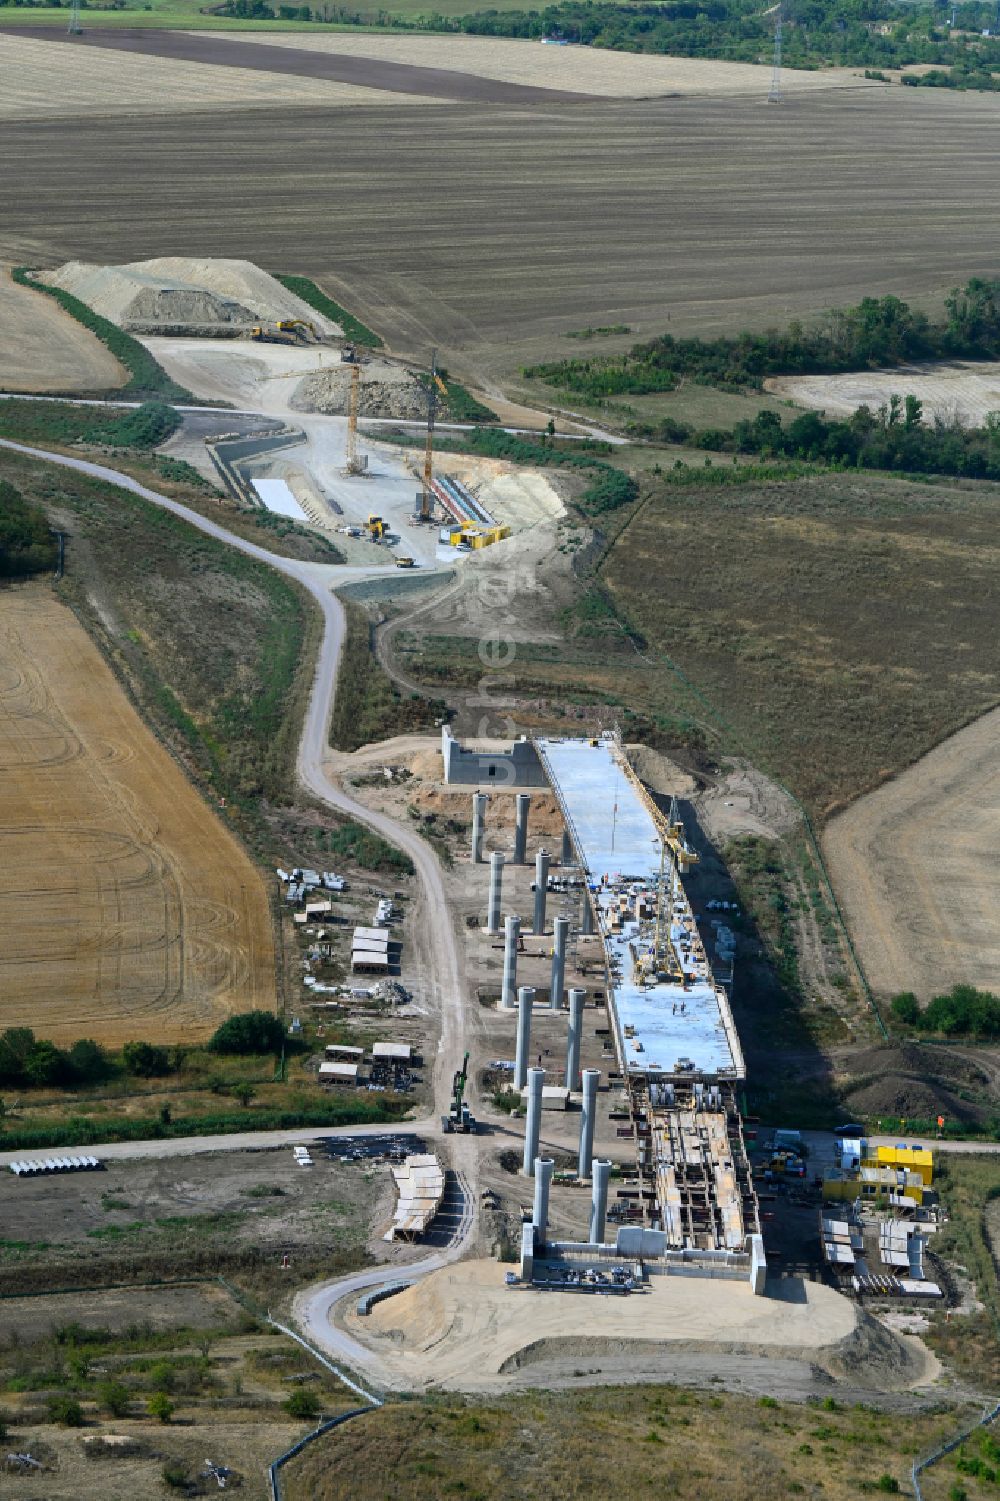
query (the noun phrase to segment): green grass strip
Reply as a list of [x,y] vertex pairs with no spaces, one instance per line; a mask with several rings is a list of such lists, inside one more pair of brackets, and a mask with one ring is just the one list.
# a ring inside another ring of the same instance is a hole
[[378,335],[327,295],[310,279],[300,275],[279,275],[275,278],[288,290],[300,298],[322,315],[341,326],[347,339],[368,348],[379,349],[383,347],[383,341]]
[[12,269],[12,278],[16,283],[53,297],[68,314],[95,334],[129,373],[130,378],[119,394],[123,396],[140,396],[153,395],[187,404],[201,404],[190,392],[173,381],[164,369],[141,343],[109,320],[96,313],[84,302],[62,289],[53,287],[35,279],[26,266]]

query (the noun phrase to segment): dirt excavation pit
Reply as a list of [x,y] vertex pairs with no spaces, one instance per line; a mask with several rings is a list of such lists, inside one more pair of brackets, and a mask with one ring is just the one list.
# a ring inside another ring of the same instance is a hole
[[542,1363],[533,1380],[550,1379],[552,1362],[566,1362],[568,1376],[575,1361],[600,1356],[594,1379],[605,1379],[616,1360],[615,1379],[669,1379],[673,1360],[715,1348],[719,1354],[773,1358],[807,1363],[834,1379],[872,1390],[907,1390],[927,1383],[937,1376],[937,1364],[916,1340],[902,1340],[831,1288],[793,1278],[774,1283],[767,1297],[755,1297],[745,1282],[652,1276],[647,1293],[618,1298],[540,1292],[505,1285],[505,1265],[481,1259],[444,1268],[358,1318],[352,1301],[342,1306],[340,1318],[349,1332],[372,1348],[393,1386],[419,1391],[435,1386],[466,1391],[488,1391],[526,1382],[518,1373]]
[[79,298],[99,314],[126,330],[147,333],[189,327],[194,331],[249,328],[258,323],[302,318],[323,334],[340,337],[343,330],[286,289],[277,280],[248,261],[163,257],[110,267],[71,260],[42,278]]

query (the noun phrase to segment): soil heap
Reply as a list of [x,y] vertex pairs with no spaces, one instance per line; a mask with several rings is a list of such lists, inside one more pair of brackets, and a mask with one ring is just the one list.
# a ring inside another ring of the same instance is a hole
[[[404,367],[384,359],[372,358],[362,366],[359,394],[359,416],[422,420],[427,416],[427,393],[413,373]],[[351,381],[351,366],[316,371],[308,375],[297,385],[290,404],[295,410],[338,415],[346,415]]]
[[249,261],[176,257],[160,258],[110,267],[71,260],[42,279],[70,293],[125,330],[141,333],[240,331],[260,323],[299,318],[311,323],[320,333],[341,337],[343,330],[286,289],[276,279]]

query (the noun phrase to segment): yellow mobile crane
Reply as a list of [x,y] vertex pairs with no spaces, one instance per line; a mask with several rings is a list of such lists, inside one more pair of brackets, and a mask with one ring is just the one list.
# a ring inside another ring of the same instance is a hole
[[436,351],[432,351],[430,378],[428,390],[428,410],[422,488],[419,498],[419,520],[428,522],[432,520],[434,500],[431,484],[433,475],[433,438],[438,396],[438,392],[447,398],[447,387],[438,375],[436,365]]

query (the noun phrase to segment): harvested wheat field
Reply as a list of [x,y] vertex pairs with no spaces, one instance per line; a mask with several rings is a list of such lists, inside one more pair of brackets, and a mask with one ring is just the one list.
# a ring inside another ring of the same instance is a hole
[[0,267],[0,327],[4,332],[0,344],[0,390],[34,392],[86,392],[112,390],[121,386],[127,377],[115,358],[94,335],[64,312],[51,298],[13,282],[8,267]]
[[885,995],[909,989],[924,1000],[961,982],[1000,992],[1000,710],[994,710],[943,742],[913,766],[830,821],[823,841],[830,873],[871,986]]
[[138,718],[102,658],[71,612],[40,585],[0,593],[0,825],[0,1025],[24,1025],[63,1043],[86,1035],[110,1046],[135,1037],[155,1041],[203,1039],[232,1011],[275,1005],[275,979],[271,921],[263,881],[237,843],[190,786],[175,763]]
[[4,65],[4,86],[0,99],[0,118],[8,120],[66,116],[149,115],[156,113],[259,106],[274,108],[311,104],[331,107],[386,102],[420,104],[422,99],[333,80],[293,76],[153,55],[125,53],[100,46],[73,48],[62,40],[5,34],[0,37],[0,52]]
[[988,413],[1000,411],[1000,362],[967,362],[902,365],[891,371],[867,371],[825,376],[778,377],[764,382],[767,390],[833,417],[848,416],[864,403],[874,410],[887,403],[892,395],[914,395],[922,402],[925,420],[957,421],[966,426],[983,426]]
[[[628,53],[589,47],[544,47],[532,40],[470,36],[398,35],[343,33],[241,32],[239,41],[392,63],[465,74],[524,86],[600,97],[641,99],[648,97],[754,93],[766,97],[772,69],[745,63]],[[885,87],[847,69],[816,71],[785,69],[781,77],[784,92],[795,93],[842,87],[877,88]],[[210,34],[232,42],[232,32]]]

